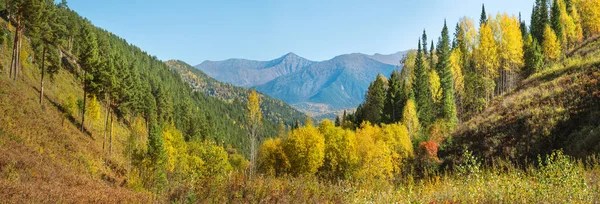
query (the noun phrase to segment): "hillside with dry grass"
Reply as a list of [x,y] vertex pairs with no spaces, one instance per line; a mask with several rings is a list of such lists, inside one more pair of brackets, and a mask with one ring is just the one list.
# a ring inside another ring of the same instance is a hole
[[[121,153],[125,151],[126,129],[122,123],[115,123],[113,151],[120,153],[111,155],[103,148],[101,131],[104,127],[101,121],[87,122],[87,135],[79,130],[79,113],[65,116],[62,104],[70,97],[78,96],[83,93],[79,80],[67,69],[60,70],[53,80],[46,83],[44,104],[39,105],[40,71],[30,63],[30,52],[29,41],[24,40],[22,53],[23,61],[22,75],[16,80],[9,79],[7,69],[0,69],[0,156],[0,200],[18,203],[71,202],[134,203],[145,203],[150,201],[150,194],[137,192],[126,187],[129,162]],[[11,49],[5,44],[0,47],[0,64],[4,67],[9,67]],[[105,117],[106,111],[102,107],[101,118]],[[7,26],[6,21],[0,20],[0,25]]]
[[453,135],[448,152],[451,155],[460,155],[464,149],[472,150],[479,157],[489,162],[494,158],[504,158],[516,161],[536,160],[538,155],[545,155],[556,149],[563,149],[567,154],[581,158],[600,152],[600,82],[600,41],[597,37],[570,52],[570,56],[549,65],[542,71],[524,80],[513,92],[499,97],[483,112],[460,126]]

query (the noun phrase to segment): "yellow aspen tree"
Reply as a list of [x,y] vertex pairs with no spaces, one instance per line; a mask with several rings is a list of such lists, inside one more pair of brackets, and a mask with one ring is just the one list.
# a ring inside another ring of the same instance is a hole
[[314,175],[323,164],[324,160],[324,148],[325,144],[324,137],[317,129],[311,125],[310,125],[293,130],[285,141],[284,146],[284,151],[290,162],[290,172],[294,175]]
[[499,81],[500,92],[504,93],[512,88],[512,85],[516,83],[515,78],[520,71],[520,68],[524,66],[524,55],[523,48],[524,44],[520,27],[520,23],[515,16],[508,16],[508,14],[504,13],[499,20],[501,36],[498,47],[498,52],[501,64],[501,72]]
[[400,76],[402,80],[404,87],[405,90],[410,90],[412,89],[412,85],[415,77],[415,72],[414,74],[415,69],[415,65],[416,55],[417,55],[416,50],[409,50],[402,59],[402,66],[403,64],[402,70]]
[[183,167],[182,163],[187,155],[187,147],[182,133],[176,128],[174,123],[171,123],[165,126],[162,130],[163,142],[164,140],[163,147],[165,148],[167,157],[166,168],[167,172],[173,173],[176,167]]
[[392,150],[393,168],[393,173],[397,174],[401,173],[401,169],[408,159],[413,157],[414,153],[413,147],[408,131],[407,127],[405,125],[396,123],[397,124],[383,124],[381,128],[382,130],[380,137]]
[[583,31],[584,36],[587,38],[600,34],[600,0],[579,0],[575,1],[581,17],[581,23]]
[[576,26],[574,21],[570,14],[568,13],[565,2],[562,0],[557,0],[557,2],[560,12],[560,23],[562,27],[563,37],[561,40],[563,42],[562,45],[563,48],[570,48],[574,43],[574,39],[576,39]]
[[408,99],[405,106],[404,106],[402,118],[402,123],[407,127],[411,140],[416,140],[420,130],[420,125],[418,117],[417,110],[415,103],[413,99]]
[[262,118],[262,114],[260,106],[260,100],[258,95],[256,91],[252,90],[248,97],[248,102],[247,106],[248,112],[248,118],[249,122],[248,126],[249,130],[250,148],[250,160],[251,164],[250,169],[250,175],[253,175],[256,168],[256,146],[258,134],[258,129],[261,123]]
[[551,25],[546,25],[546,27],[544,31],[544,41],[542,46],[546,62],[557,60],[560,57],[561,53],[560,43],[558,40],[556,35],[550,26]]
[[477,31],[474,22],[471,18],[465,17],[461,18],[461,19],[459,23],[460,29],[462,29],[464,34],[464,40],[466,47],[467,53],[462,53],[465,54],[471,54],[477,45]]
[[437,103],[441,102],[443,90],[442,91],[441,85],[440,78],[437,72],[436,71],[432,69],[429,74],[429,82],[431,93],[432,102]]
[[77,110],[77,99],[72,95],[68,95],[64,100],[62,105],[64,110],[63,114],[62,125],[64,128],[65,120],[70,117],[74,117],[73,114],[75,114]]
[[130,130],[130,134],[127,140],[127,144],[126,151],[127,155],[131,158],[133,154],[147,152],[147,146],[146,144],[148,139],[147,135],[148,135],[146,124],[142,117],[135,117],[131,123]]
[[359,179],[363,179],[369,181],[382,180],[380,179],[386,180],[392,177],[392,174],[394,167],[391,148],[383,141],[374,139],[381,133],[381,128],[375,125],[372,125],[368,122],[364,122],[356,132],[357,146],[357,153],[359,156],[359,167],[354,176]]
[[323,176],[330,179],[345,179],[350,177],[358,164],[358,156],[356,153],[356,140],[355,135],[352,131],[337,127],[330,121],[326,119],[323,121],[319,127],[319,131],[323,134],[325,141],[325,154],[323,166],[319,169],[319,173]]
[[92,95],[86,109],[87,109],[86,114],[90,119],[90,127],[93,128],[93,122],[99,120],[101,116],[99,115],[101,114],[100,105],[95,95]]
[[270,175],[276,176],[281,175],[287,172],[290,167],[290,163],[287,157],[284,152],[283,146],[283,142],[281,138],[275,138],[277,139],[270,138],[265,141],[261,146],[258,151],[258,170],[263,173]]
[[497,76],[497,72],[499,65],[498,53],[497,46],[494,36],[493,30],[489,24],[482,24],[480,28],[478,39],[479,44],[474,52],[474,60],[477,74],[481,75],[484,80],[484,88],[486,104],[490,101],[493,95],[494,86],[495,88],[494,80]]
[[574,24],[574,34],[570,40],[569,38],[570,43],[575,44],[582,42],[583,38],[583,29],[581,23],[581,18],[578,10],[576,5],[574,4],[573,4],[570,9],[569,14]]
[[454,88],[456,93],[457,99],[462,98],[464,95],[464,77],[463,73],[462,66],[464,63],[462,58],[463,54],[461,50],[459,49],[455,49],[451,51],[450,59],[450,63],[454,84]]

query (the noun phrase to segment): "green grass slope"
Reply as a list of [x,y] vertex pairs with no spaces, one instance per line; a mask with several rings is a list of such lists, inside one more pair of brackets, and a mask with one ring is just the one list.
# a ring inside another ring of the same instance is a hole
[[544,70],[531,76],[523,81],[518,88],[509,94],[499,97],[482,113],[461,125],[452,137],[449,148],[446,153],[449,159],[461,154],[466,149],[473,151],[476,156],[490,162],[492,158],[506,158],[514,161],[537,160],[537,155],[545,155],[556,149],[563,149],[566,154],[578,157],[583,157],[600,152],[600,76],[600,39],[592,39],[570,52],[568,56],[556,63],[547,65]]
[[[0,45],[0,80],[0,202],[29,203],[63,202],[68,203],[76,202],[91,203],[145,203],[150,201],[150,196],[145,193],[135,192],[125,187],[127,171],[129,164],[123,156],[127,131],[121,123],[115,123],[115,136],[112,156],[102,149],[101,133],[104,127],[101,121],[86,122],[87,129],[91,134],[80,133],[78,126],[80,119],[80,114],[69,115],[65,121],[61,105],[69,96],[81,96],[83,92],[77,79],[64,68],[56,75],[54,80],[46,80],[44,104],[39,105],[40,72],[31,63],[29,43],[26,39],[23,43],[24,50],[21,55],[24,62],[21,74],[16,81],[8,78],[11,50],[9,43]],[[0,28],[9,28],[5,21],[0,20]],[[101,118],[105,118],[105,110],[101,109]]]

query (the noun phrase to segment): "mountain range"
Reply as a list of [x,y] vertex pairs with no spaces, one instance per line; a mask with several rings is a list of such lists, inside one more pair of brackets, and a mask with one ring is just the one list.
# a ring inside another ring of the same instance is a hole
[[400,61],[406,52],[399,52],[388,55],[380,54],[369,55],[360,53],[345,54],[337,56],[329,60],[321,61],[312,61],[292,53],[286,54],[279,58],[268,61],[259,61],[243,59],[231,59],[220,61],[205,61],[195,67],[216,80],[244,87],[253,88],[267,95],[280,99],[302,111],[316,117],[324,115],[331,117],[332,113],[347,109],[355,109],[364,99],[365,93],[370,83],[379,74],[389,75],[392,71],[400,67]]

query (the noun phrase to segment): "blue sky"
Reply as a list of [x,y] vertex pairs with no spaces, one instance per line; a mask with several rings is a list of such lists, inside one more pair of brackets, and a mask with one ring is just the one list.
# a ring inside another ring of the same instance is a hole
[[387,54],[414,48],[423,29],[427,30],[430,39],[437,39],[442,28],[444,19],[447,19],[451,32],[460,17],[466,16],[478,21],[481,9],[481,3],[485,3],[488,15],[503,12],[517,15],[520,10],[524,19],[529,21],[533,0],[407,0],[371,0],[367,1],[343,0],[300,0],[296,1],[278,0],[244,0],[234,1],[224,0],[214,1],[192,0],[106,0],[100,1],[78,0],[69,0],[69,6],[83,16],[89,19],[95,24],[116,34],[162,60],[179,59],[195,65],[205,60],[221,60],[231,58],[242,58],[260,60],[267,60],[279,57],[289,52],[293,52],[311,60],[326,60],[340,54],[359,52],[369,54],[378,53]]

